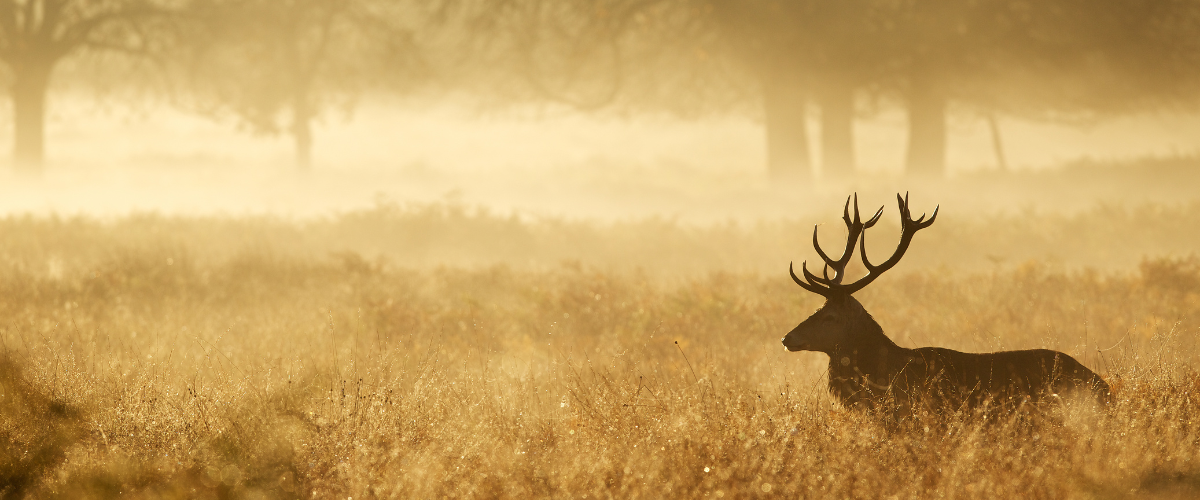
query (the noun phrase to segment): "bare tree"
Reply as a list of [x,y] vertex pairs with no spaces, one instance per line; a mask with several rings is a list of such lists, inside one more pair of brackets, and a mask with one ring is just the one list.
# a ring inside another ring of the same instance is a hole
[[893,93],[908,111],[909,134],[905,162],[907,172],[919,176],[942,176],[946,173],[947,119],[952,103],[978,109],[986,116],[1002,113],[1040,120],[1088,119],[1176,106],[1183,101],[1194,101],[1196,79],[1188,77],[1199,56],[1196,33],[1200,31],[1200,8],[1191,0],[1148,2],[1136,0],[1056,0],[1032,3],[1007,0],[981,0],[970,2],[951,0],[909,0],[891,4],[889,74],[880,80],[880,94]]
[[840,178],[854,176],[856,164],[854,148],[854,123],[857,114],[856,101],[861,89],[880,76],[886,61],[886,41],[883,28],[887,11],[880,8],[874,0],[810,0],[796,3],[805,8],[794,15],[803,21],[781,28],[805,32],[802,45],[794,45],[788,53],[809,77],[812,83],[813,99],[820,109],[821,161],[823,174],[827,177]]
[[471,78],[486,94],[565,103],[583,110],[666,111],[684,116],[705,113],[746,113],[762,117],[765,127],[769,171],[774,178],[806,179],[811,171],[807,115],[814,101],[820,109],[821,160],[826,176],[851,176],[855,170],[854,127],[859,96],[884,104],[898,104],[908,111],[909,134],[905,162],[909,174],[939,177],[946,172],[947,118],[954,105],[976,108],[985,115],[1006,114],[1040,118],[1105,114],[1117,109],[1145,110],[1185,92],[1188,68],[1200,67],[1200,51],[1186,49],[1198,44],[1195,0],[1172,0],[1148,4],[1140,0],[1053,0],[1032,3],[1009,0],[612,0],[510,0],[498,2],[460,0],[477,12],[471,31],[486,61]]
[[312,169],[313,124],[327,108],[339,106],[349,109],[361,91],[402,81],[409,84],[426,76],[414,36],[422,21],[413,19],[429,2],[357,0],[210,0],[196,3],[188,13],[198,26],[185,61],[197,97],[195,107],[212,116],[231,114],[256,134],[288,134],[294,142],[296,166],[303,172]]
[[514,68],[534,95],[589,110],[613,107],[646,111],[663,110],[686,117],[704,113],[750,113],[762,117],[765,129],[769,173],[776,179],[809,179],[812,166],[807,119],[810,102],[815,98],[821,106],[824,164],[827,174],[839,176],[853,172],[853,129],[855,92],[878,62],[872,44],[881,42],[868,0],[789,0],[622,0],[566,1],[529,0],[483,3],[479,17],[489,29],[477,31],[493,51],[502,46],[510,50],[504,63],[487,66]]
[[769,1],[750,1],[715,0],[706,3],[712,6],[708,29],[717,31],[728,48],[726,52],[758,82],[766,136],[768,171],[774,179],[808,179],[811,175],[811,158],[807,120],[808,104],[812,91],[812,82],[796,52],[807,44],[806,31],[799,29],[805,19],[802,2],[788,3]]
[[146,25],[151,21],[164,19],[170,12],[168,4],[152,0],[0,0],[0,59],[11,74],[11,92],[14,121],[14,160],[18,170],[31,174],[41,174],[45,157],[45,123],[47,92],[55,67],[66,58],[84,51],[116,51],[138,55],[148,54],[156,36],[162,33]]
[[908,113],[908,141],[905,156],[905,169],[911,175],[941,175],[946,165],[946,117],[951,96],[957,96],[963,79],[983,74],[994,68],[985,50],[999,48],[986,38],[988,24],[999,21],[987,15],[989,8],[1005,1],[960,2],[953,0],[910,0],[895,4],[891,34],[893,63],[893,77]]

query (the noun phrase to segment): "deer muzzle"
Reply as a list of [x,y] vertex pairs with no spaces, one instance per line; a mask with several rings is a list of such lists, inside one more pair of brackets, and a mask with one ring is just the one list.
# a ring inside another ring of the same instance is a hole
[[793,352],[805,350],[808,350],[808,346],[803,342],[796,340],[792,335],[788,335],[781,339],[782,344],[788,351]]

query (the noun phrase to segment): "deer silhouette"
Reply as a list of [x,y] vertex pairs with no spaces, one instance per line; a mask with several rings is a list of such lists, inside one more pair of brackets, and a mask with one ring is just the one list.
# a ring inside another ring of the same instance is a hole
[[[805,261],[802,265],[803,281],[789,265],[791,278],[803,288],[826,298],[824,305],[785,336],[781,341],[788,351],[813,351],[825,353],[830,357],[828,371],[830,391],[845,405],[887,410],[897,416],[909,415],[915,410],[955,411],[1010,407],[1066,394],[1086,391],[1103,404],[1110,400],[1109,386],[1102,378],[1065,353],[1043,349],[980,353],[967,353],[939,347],[905,348],[895,344],[852,294],[865,287],[897,264],[909,247],[916,232],[934,224],[940,205],[926,221],[925,214],[913,221],[909,210],[908,195],[897,195],[902,228],[899,244],[890,258],[876,266],[868,259],[865,244],[865,230],[875,225],[883,211],[882,207],[866,222],[861,221],[856,193],[852,218],[850,212],[851,199],[847,199],[843,217],[848,231],[845,249],[839,259],[831,259],[818,243],[816,228],[813,234],[813,245],[825,264],[820,277],[809,271]],[[857,243],[867,275],[851,283],[844,283],[845,271]]]

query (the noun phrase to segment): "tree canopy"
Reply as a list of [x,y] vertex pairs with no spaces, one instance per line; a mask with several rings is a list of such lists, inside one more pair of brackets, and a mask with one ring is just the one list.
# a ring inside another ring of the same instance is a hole
[[560,103],[588,112],[667,113],[685,117],[737,113],[763,120],[771,175],[798,180],[813,175],[807,116],[819,110],[823,175],[848,176],[855,171],[854,122],[876,110],[899,106],[908,113],[907,170],[915,174],[938,175],[945,171],[946,116],[962,108],[1042,120],[1089,119],[1168,108],[1193,107],[1200,96],[1200,0],[625,0],[0,0],[0,61],[9,74],[16,134],[13,152],[19,164],[41,168],[46,92],[55,65],[67,56],[111,51],[160,58],[182,76],[182,101],[190,109],[219,118],[231,117],[253,133],[289,135],[295,142],[297,163],[304,170],[311,164],[312,124],[332,108],[351,108],[361,92],[404,93],[419,91],[471,97],[490,105]]

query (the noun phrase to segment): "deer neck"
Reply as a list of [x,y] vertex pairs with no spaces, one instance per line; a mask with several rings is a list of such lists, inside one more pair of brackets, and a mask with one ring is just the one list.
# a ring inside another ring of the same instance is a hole
[[865,375],[870,376],[888,371],[890,366],[898,360],[908,358],[908,350],[899,346],[886,336],[877,322],[865,312],[850,324],[853,334],[848,336],[851,341],[843,345],[838,345],[830,354],[830,374],[838,377],[848,377],[853,378]]

